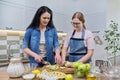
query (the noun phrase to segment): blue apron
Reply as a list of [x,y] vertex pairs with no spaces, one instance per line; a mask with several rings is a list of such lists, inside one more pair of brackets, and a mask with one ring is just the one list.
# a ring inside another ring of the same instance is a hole
[[[87,54],[87,47],[85,47],[84,40],[85,32],[86,31],[82,30],[82,37],[80,38],[73,38],[74,35],[76,31],[74,29],[74,33],[73,31],[71,38],[70,39],[70,53],[68,57],[69,61],[72,62],[78,61],[78,60]],[[91,62],[91,57],[89,60],[84,63],[87,63]]]

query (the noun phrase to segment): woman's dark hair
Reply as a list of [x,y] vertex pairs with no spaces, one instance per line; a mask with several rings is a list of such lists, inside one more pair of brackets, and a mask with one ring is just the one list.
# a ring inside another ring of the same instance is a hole
[[74,18],[78,18],[81,22],[82,20],[83,26],[83,28],[86,29],[84,16],[83,13],[79,12],[78,12],[74,13],[74,14],[72,18],[73,21]]
[[28,27],[27,30],[29,28],[33,28],[34,29],[39,27],[40,23],[40,18],[43,13],[47,12],[51,15],[50,20],[47,26],[51,27],[52,29],[54,26],[52,19],[53,15],[51,8],[50,10],[47,6],[41,6],[37,11],[31,23]]

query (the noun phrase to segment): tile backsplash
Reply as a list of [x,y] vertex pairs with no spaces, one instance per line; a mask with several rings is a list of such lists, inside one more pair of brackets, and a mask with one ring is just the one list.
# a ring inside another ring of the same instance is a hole
[[[22,55],[26,56],[27,55],[23,53],[22,49],[22,45],[25,31],[21,31],[7,30],[0,30],[0,60],[6,59],[5,60],[9,58],[9,56],[13,56],[17,57]],[[63,42],[63,41],[66,35],[66,33],[58,33],[60,45],[61,44],[62,46]]]
[[15,54],[15,55],[18,54],[22,54],[23,53],[22,49],[21,45],[22,46],[23,39],[24,33],[24,31],[19,31],[5,30],[0,30],[0,60],[7,59],[8,59],[9,56]]

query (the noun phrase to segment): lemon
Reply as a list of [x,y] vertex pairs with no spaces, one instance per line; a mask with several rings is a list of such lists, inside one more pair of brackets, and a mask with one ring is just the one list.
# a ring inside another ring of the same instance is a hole
[[74,80],[73,75],[72,74],[68,74],[65,76],[65,80]]
[[32,73],[37,75],[38,74],[40,73],[40,70],[36,69],[37,70],[33,70]]

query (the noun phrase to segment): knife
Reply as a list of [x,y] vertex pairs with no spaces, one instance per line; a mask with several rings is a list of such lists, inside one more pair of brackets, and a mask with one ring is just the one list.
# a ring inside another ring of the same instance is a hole
[[43,59],[42,58],[41,63],[42,63],[46,65],[51,65],[50,62],[46,61]]

